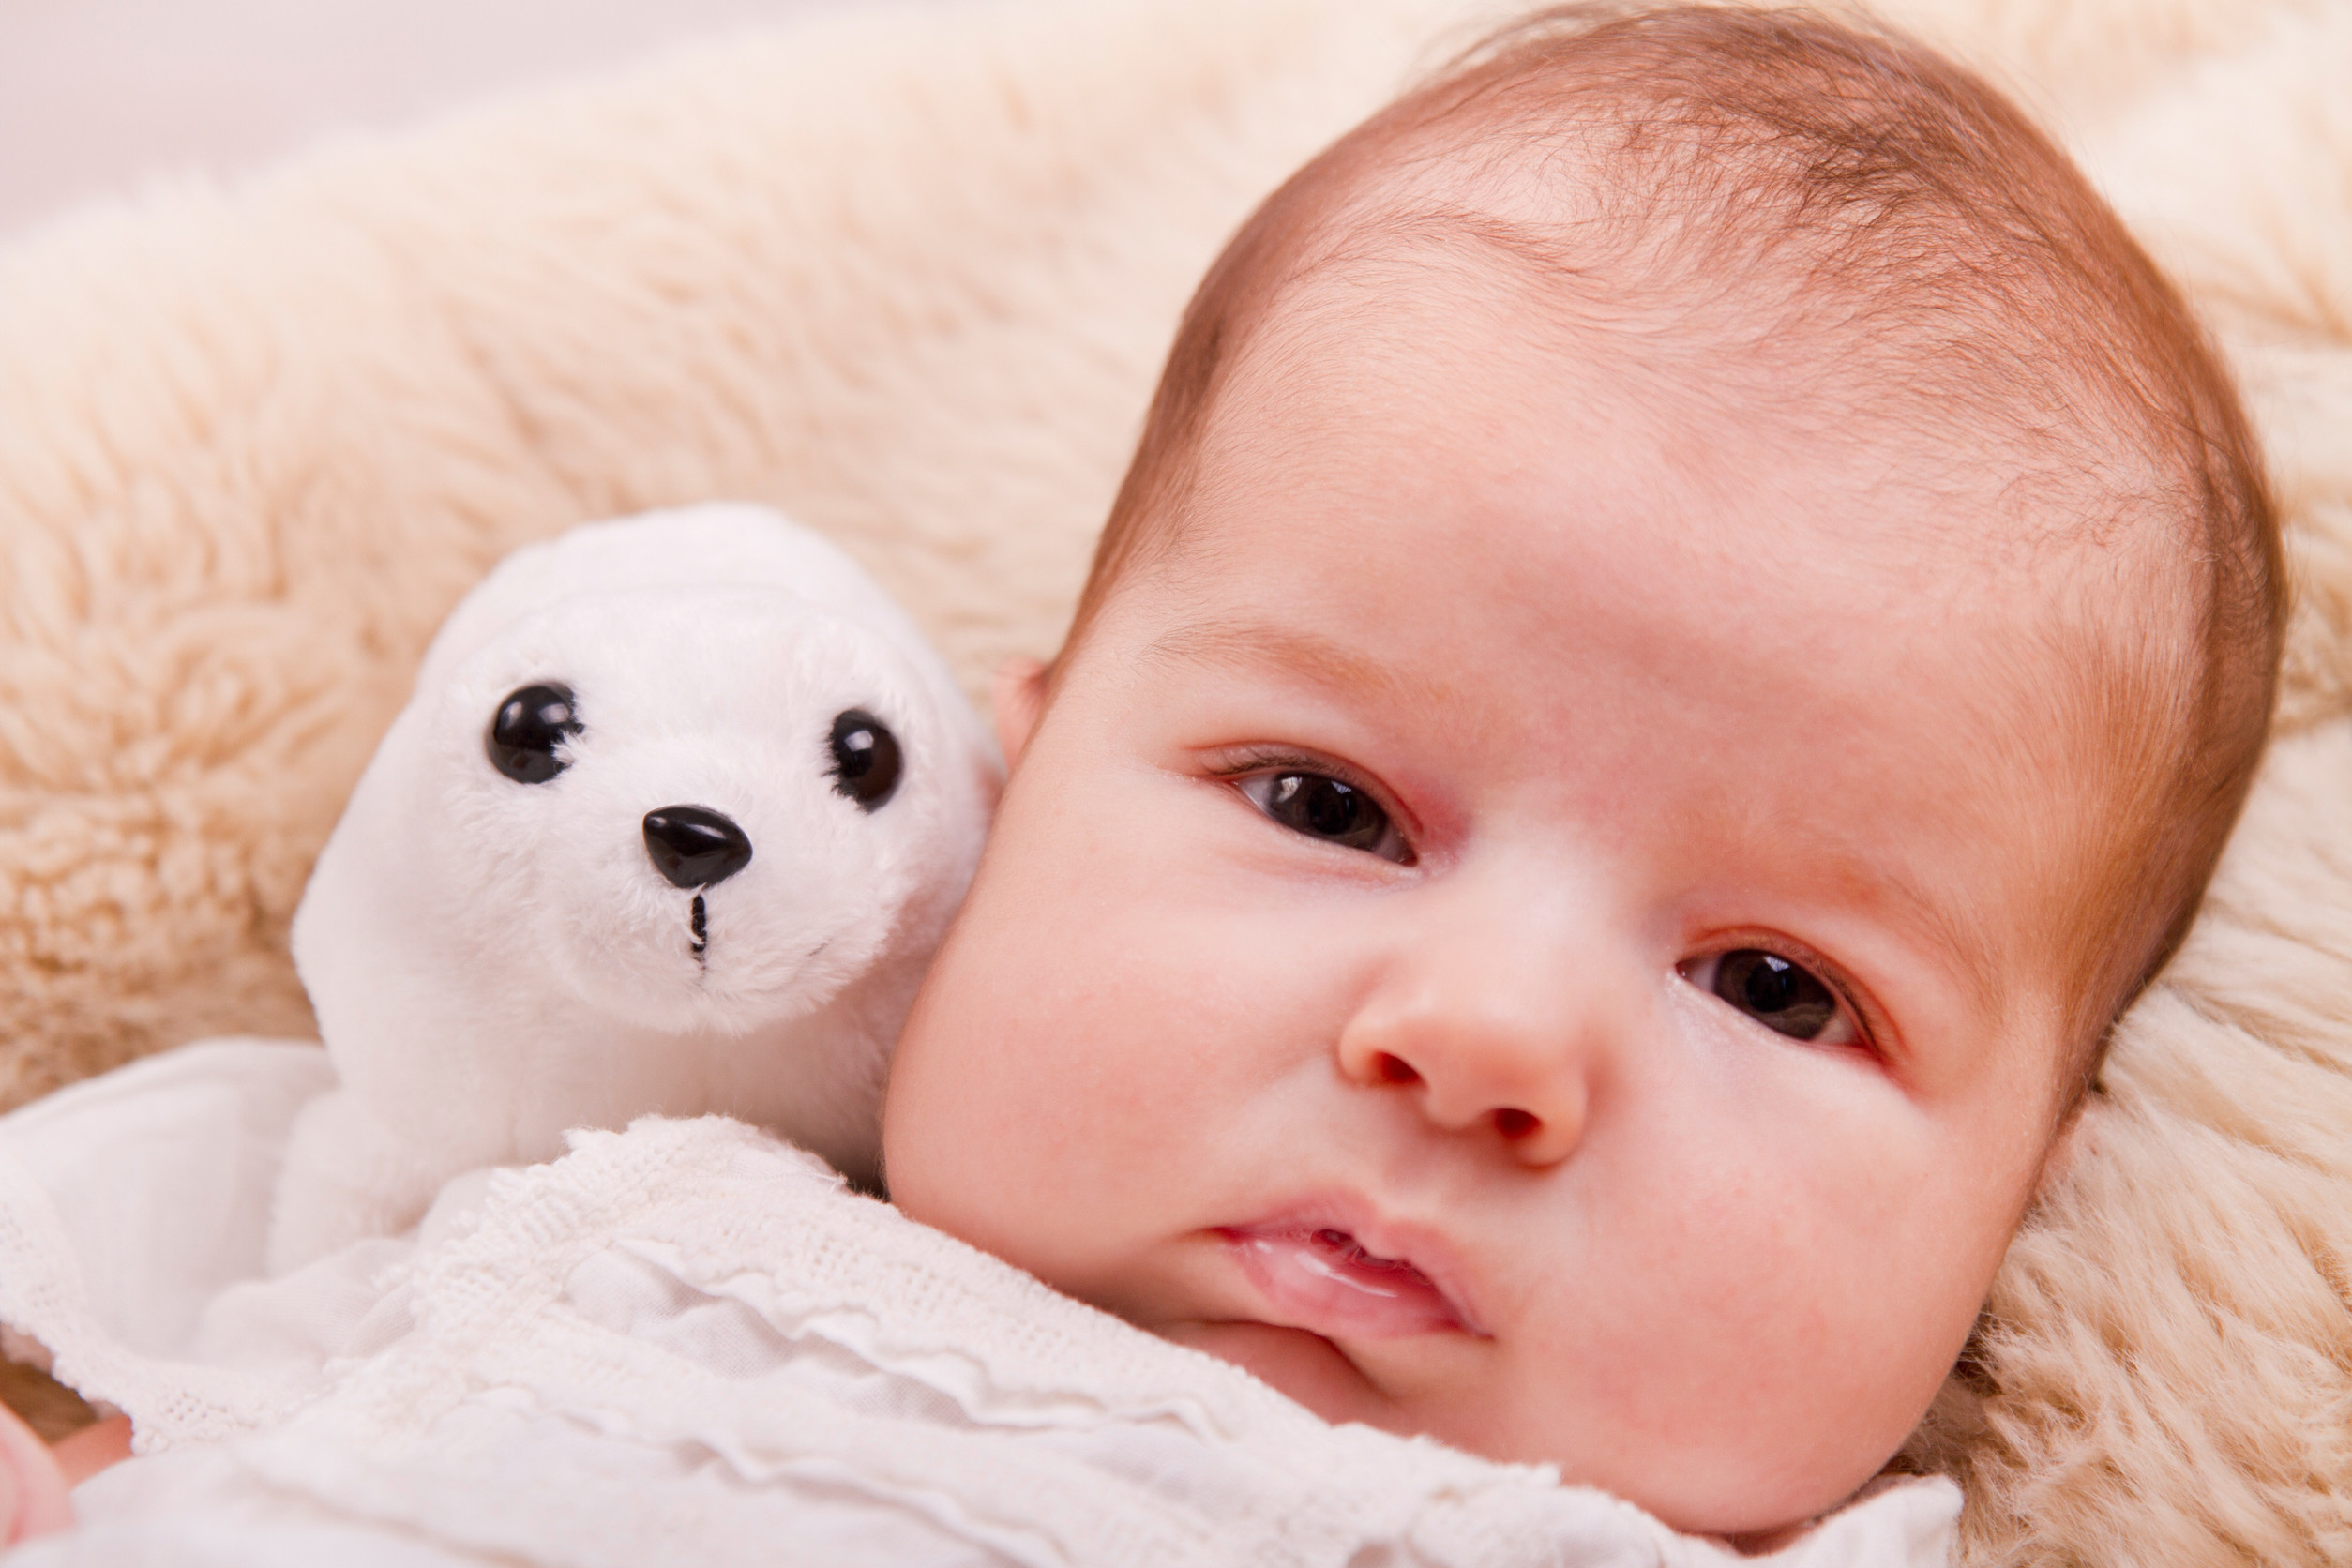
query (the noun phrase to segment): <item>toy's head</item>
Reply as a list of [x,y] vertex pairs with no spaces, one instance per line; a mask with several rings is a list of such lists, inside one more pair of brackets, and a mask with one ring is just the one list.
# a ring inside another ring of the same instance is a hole
[[833,547],[759,507],[709,506],[582,528],[508,558],[458,608],[428,653],[414,698],[387,735],[319,865],[294,926],[295,957],[347,1082],[397,1078],[456,1033],[470,1084],[509,1048],[536,1058],[525,1093],[547,1093],[547,1074],[599,1077],[565,1097],[565,1118],[598,1120],[652,1109],[761,1109],[715,1086],[730,1073],[681,1045],[607,1061],[622,1035],[744,1040],[837,1003],[857,1014],[843,1026],[864,1045],[888,1047],[914,977],[970,879],[999,776],[993,746],[939,658],[882,593]]

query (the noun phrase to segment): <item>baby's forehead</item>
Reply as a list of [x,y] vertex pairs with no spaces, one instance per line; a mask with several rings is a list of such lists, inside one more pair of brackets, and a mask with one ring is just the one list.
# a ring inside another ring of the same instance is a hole
[[[2153,453],[2093,415],[2053,429],[1991,393],[1965,397],[1923,371],[1896,332],[1859,348],[1850,334],[1791,322],[1759,303],[1749,333],[1724,320],[1694,324],[1695,310],[1739,308],[1656,299],[1640,320],[1564,300],[1557,279],[1481,223],[1415,223],[1369,234],[1345,255],[1295,278],[1235,352],[1199,433],[1199,481],[1214,487],[1230,457],[1275,454],[1311,473],[1333,467],[1336,437],[1351,425],[1379,425],[1440,465],[1506,420],[1519,447],[1507,471],[1546,471],[1564,508],[1595,504],[1592,468],[1545,457],[1641,455],[1619,478],[1637,487],[1663,550],[1690,545],[1696,525],[1726,546],[1754,543],[1760,580],[1784,569],[1847,580],[1867,575],[1922,598],[2006,596],[2088,625],[2124,602],[2169,616],[2182,566],[2179,499]],[[1816,501],[1796,513],[1765,503],[1794,493]]]
[[2135,639],[2153,627],[2186,636],[2191,616],[2175,512],[2144,455],[2122,445],[2101,450],[2091,431],[2040,441],[1968,402],[1922,397],[1884,367],[1848,354],[1835,339],[1776,344],[1768,358],[1714,339],[1663,343],[1653,335],[1545,310],[1547,279],[1476,247],[1372,261],[1384,283],[1368,309],[1361,273],[1345,267],[1300,283],[1235,361],[1200,436],[1195,490],[1174,532],[1276,526],[1304,504],[1384,517],[1378,537],[1404,562],[1435,543],[1412,532],[1460,527],[1467,508],[1478,534],[1525,529],[1636,537],[1644,555],[1698,582],[1724,562],[1759,607],[1784,602],[1807,613],[1893,604],[1921,615],[1969,609],[2035,631],[2013,644],[2019,663],[2062,663],[2058,650],[2126,622]]

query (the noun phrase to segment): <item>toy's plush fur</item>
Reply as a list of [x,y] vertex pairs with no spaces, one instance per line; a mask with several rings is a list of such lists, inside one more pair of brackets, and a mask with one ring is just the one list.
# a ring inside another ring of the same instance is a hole
[[[335,148],[234,195],[188,186],[69,221],[0,257],[0,1093],[12,1100],[181,1038],[238,1030],[309,1033],[285,930],[309,866],[441,615],[502,552],[585,519],[725,494],[777,501],[844,544],[913,611],[975,691],[998,656],[1053,648],[1183,298],[1225,234],[1284,173],[1507,7],[1478,0],[972,0],[931,13],[848,15],[489,113],[389,143]],[[2352,14],[2327,0],[1900,0],[1885,9],[2010,83],[2065,137],[2223,336],[2271,450],[2300,580],[2279,747],[2201,926],[2170,974],[2128,1018],[2078,1149],[2013,1251],[1974,1352],[1912,1451],[1968,1483],[1968,1557],[1976,1563],[2324,1563],[2352,1550]]]
[[[482,1166],[554,1158],[568,1127],[622,1127],[639,1114],[721,1111],[782,1133],[857,1178],[876,1176],[883,1069],[923,970],[974,868],[999,775],[991,742],[942,662],[886,596],[838,550],[761,507],[715,504],[582,527],[509,556],[450,616],[324,849],[292,926],[293,955],[343,1087],[309,1107],[294,1126],[269,1242],[273,1273],[415,1222],[447,1178]],[[547,777],[511,777],[489,755],[488,732],[513,692],[554,687],[568,694],[571,722]],[[679,882],[659,868],[648,816],[683,807],[740,834],[749,858],[714,880]],[[842,786],[830,739],[845,713],[881,721],[901,761],[887,796],[863,804]]]

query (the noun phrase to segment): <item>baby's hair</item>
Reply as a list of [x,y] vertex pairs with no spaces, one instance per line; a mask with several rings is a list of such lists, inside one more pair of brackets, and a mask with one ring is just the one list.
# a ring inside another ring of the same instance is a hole
[[2081,983],[2068,1105],[2095,1071],[2112,1020],[2179,945],[2249,787],[2268,731],[2285,611],[2281,545],[2258,451],[2227,374],[2185,305],[2068,158],[1989,84],[1912,40],[1798,9],[1600,4],[1549,9],[1503,29],[1335,143],[1268,199],[1234,235],[1187,308],[1070,633],[1074,649],[1119,580],[1178,543],[1218,397],[1247,355],[1273,348],[1314,349],[1294,320],[1319,282],[1353,282],[1342,309],[1377,314],[1380,284],[1435,258],[1480,257],[1538,280],[1545,314],[1577,328],[1576,350],[1706,391],[1709,381],[1787,408],[1827,411],[1826,434],[1877,420],[2004,439],[1952,446],[1941,480],[1957,480],[1989,449],[2027,457],[2025,486],[2059,494],[2078,532],[2016,541],[2030,552],[2160,531],[2146,625],[2064,650],[2093,671],[2070,724],[2093,735],[2115,819],[2091,825],[2098,872],[2061,933]]

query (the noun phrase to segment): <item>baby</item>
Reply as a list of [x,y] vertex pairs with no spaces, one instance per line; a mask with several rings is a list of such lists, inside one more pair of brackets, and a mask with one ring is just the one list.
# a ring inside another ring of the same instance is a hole
[[2064,156],[1983,83],[1917,47],[1791,12],[1609,7],[1529,21],[1349,135],[1277,191],[1234,238],[1190,306],[1063,652],[1000,679],[997,722],[1014,773],[982,869],[900,1043],[884,1121],[888,1186],[898,1206],[1131,1321],[1242,1364],[1315,1410],[1513,1459],[1546,1460],[1695,1532],[1767,1532],[1832,1507],[1889,1463],[1945,1379],[2097,1066],[2111,1022],[2181,941],[2262,749],[2281,634],[2280,546],[2253,442],[2226,378],[2176,296]]
[[2180,303],[2066,158],[1985,85],[1915,46],[1796,13],[1679,7],[1552,13],[1509,30],[1319,157],[1244,226],[1190,307],[1064,650],[1000,680],[997,721],[1014,772],[984,865],[899,1044],[883,1131],[890,1194],[902,1210],[1134,1323],[1244,1367],[1318,1413],[1560,1469],[1688,1530],[1762,1541],[1848,1498],[1902,1447],[1962,1349],[2008,1242],[2090,1085],[2110,1024],[2182,938],[2261,751],[2282,632],[2280,547],[2253,443],[2227,380]]

